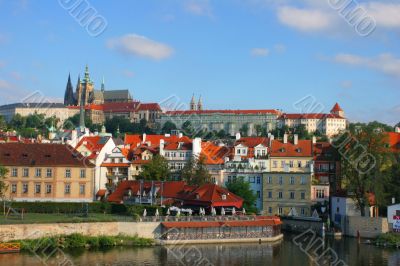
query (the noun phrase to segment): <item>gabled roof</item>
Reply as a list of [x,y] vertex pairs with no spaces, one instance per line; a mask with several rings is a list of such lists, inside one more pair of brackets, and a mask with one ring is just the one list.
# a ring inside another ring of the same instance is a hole
[[225,160],[225,157],[229,157],[231,155],[232,149],[226,146],[218,146],[211,142],[202,142],[202,146],[201,157],[202,155],[204,159],[205,157],[205,164],[208,165],[217,165],[224,164]]
[[159,104],[157,103],[141,103],[138,108],[139,111],[162,111],[162,110]]
[[332,109],[331,112],[336,112],[343,111],[343,110],[339,105],[337,102]]
[[313,156],[312,151],[312,141],[310,140],[298,140],[298,145],[294,145],[294,144],[290,142],[284,143],[278,140],[273,140],[272,143],[270,150],[271,157],[311,157]]
[[327,114],[315,113],[301,114],[295,113],[293,114],[283,114],[277,119],[325,119],[329,118],[334,119],[346,119],[336,114]]
[[247,147],[249,148],[253,148],[261,144],[266,147],[270,146],[269,145],[269,138],[263,137],[243,137],[238,140],[236,140],[235,145],[236,146],[240,144],[242,144]]
[[96,158],[103,148],[111,138],[111,137],[91,136],[86,136],[88,137],[83,137],[76,147],[77,150],[81,150],[83,147],[92,153],[87,158],[92,159]]
[[[172,135],[168,136],[162,135],[146,135],[144,143],[150,142],[151,146],[154,147],[158,147],[160,143],[161,138],[165,141],[165,144],[169,143],[178,142],[182,142],[187,143],[192,142],[190,138],[186,136],[180,137],[177,135]],[[143,135],[139,134],[126,134],[125,137],[125,144],[128,145],[135,146],[135,148],[139,144],[143,143]]]
[[59,166],[82,167],[94,167],[94,165],[87,161],[85,159],[81,154],[70,146],[61,144],[39,144],[9,143],[0,144],[0,165],[9,166],[24,166],[28,167],[41,166]]
[[107,90],[103,92],[104,98],[105,101],[114,100],[118,100],[123,101],[130,100],[132,99],[132,95],[131,97],[129,90]]
[[138,107],[140,103],[136,101],[131,101],[133,102],[111,102],[102,104],[104,112],[122,113],[131,112],[136,112]]

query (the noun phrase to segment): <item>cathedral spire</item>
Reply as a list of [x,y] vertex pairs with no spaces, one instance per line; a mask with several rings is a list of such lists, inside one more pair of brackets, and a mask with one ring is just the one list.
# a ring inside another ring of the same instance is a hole
[[104,77],[103,75],[101,86],[101,91],[104,92],[105,90],[105,82]]
[[203,107],[202,98],[200,94],[199,100],[197,106],[197,107],[199,111],[203,110]]
[[193,93],[192,98],[190,104],[190,110],[192,111],[197,110],[197,108],[194,95]]
[[64,105],[66,106],[70,106],[75,104],[74,94],[73,91],[73,87],[71,81],[70,72],[69,74],[66,89],[64,99]]
[[91,83],[89,71],[88,65],[86,65],[85,70],[84,79],[82,80],[86,83]]

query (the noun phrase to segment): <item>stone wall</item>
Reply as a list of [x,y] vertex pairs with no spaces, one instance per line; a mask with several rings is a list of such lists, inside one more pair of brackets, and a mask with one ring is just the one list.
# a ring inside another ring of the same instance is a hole
[[120,234],[131,236],[137,235],[144,238],[158,238],[161,232],[160,223],[154,222],[144,222],[140,223],[132,222],[109,222],[107,223],[68,223],[46,224],[29,224],[7,225],[0,225],[0,242],[28,239],[34,239],[48,236],[61,235],[69,235],[75,233],[91,236],[99,236],[103,235],[110,236],[114,236]]
[[281,218],[283,224],[282,225],[282,230],[292,232],[303,232],[309,229],[311,229],[318,234],[322,234],[323,222],[321,221],[303,220],[300,218],[296,219],[288,218]]
[[389,229],[388,226],[388,222],[387,218],[377,217],[372,217],[350,216],[345,217],[345,226],[344,231],[345,235],[350,236],[357,237],[357,231],[359,231],[361,237],[366,238],[374,238],[383,233],[387,233]]

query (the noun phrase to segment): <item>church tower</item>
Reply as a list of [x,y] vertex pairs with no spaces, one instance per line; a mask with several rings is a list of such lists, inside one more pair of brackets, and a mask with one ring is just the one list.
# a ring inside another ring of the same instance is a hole
[[77,102],[80,106],[81,104],[85,105],[90,104],[94,89],[94,84],[92,80],[91,82],[88,66],[86,65],[84,77],[81,83],[79,77],[78,81],[77,88],[76,88]]
[[345,117],[345,114],[343,110],[337,102],[332,109],[331,112],[331,114],[337,115],[343,118]]
[[200,111],[204,110],[203,109],[202,97],[200,95],[199,100],[197,105],[197,109]]
[[194,94],[193,94],[190,104],[190,110],[193,111],[197,110],[197,106],[195,100]]
[[64,99],[64,105],[66,106],[70,106],[75,105],[75,99],[73,91],[73,87],[71,81],[70,75],[69,73],[66,89]]

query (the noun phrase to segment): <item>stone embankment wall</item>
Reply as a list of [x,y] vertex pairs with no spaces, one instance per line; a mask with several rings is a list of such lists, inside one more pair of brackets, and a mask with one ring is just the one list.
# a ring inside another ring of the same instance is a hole
[[158,238],[161,232],[161,227],[159,222],[142,222],[138,223],[134,222],[108,222],[106,223],[66,223],[44,224],[29,224],[7,225],[0,225],[0,242],[29,239],[35,239],[48,236],[61,235],[69,235],[75,233],[90,236],[115,236],[121,234],[132,236],[136,235],[140,237],[153,239]]

